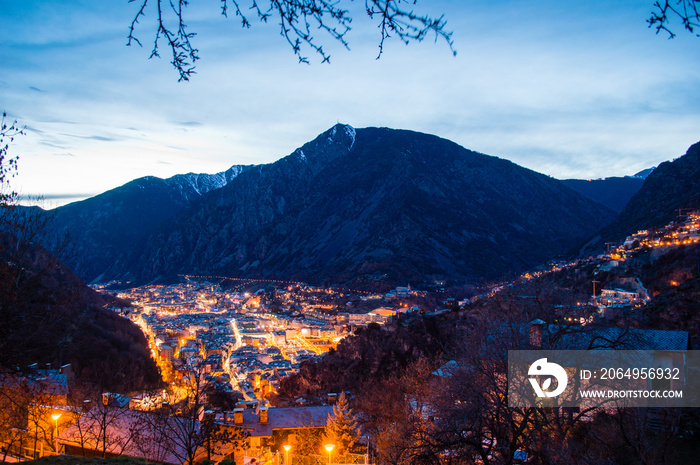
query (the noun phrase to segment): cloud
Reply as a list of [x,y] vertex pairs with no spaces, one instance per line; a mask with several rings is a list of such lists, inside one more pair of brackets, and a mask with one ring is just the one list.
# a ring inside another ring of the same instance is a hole
[[184,122],[178,122],[177,124],[181,126],[194,127],[202,126],[204,124],[203,123],[196,121],[186,121]]
[[78,199],[90,197],[96,194],[92,193],[56,193],[52,194],[46,194],[36,195],[30,194],[21,196],[24,199],[31,199],[42,198],[46,200],[69,199]]
[[42,93],[46,92],[45,91],[36,87],[32,86],[30,86],[29,89],[36,92]]
[[53,118],[49,118],[47,119],[40,120],[37,122],[43,123],[54,124],[59,123],[57,124],[77,125],[82,124],[75,121],[65,120],[66,119]]
[[65,146],[57,143],[46,140],[43,140],[39,142],[39,144],[45,146],[58,149],[65,149],[69,148]]
[[55,156],[62,157],[75,157],[77,156],[69,152],[65,152],[63,153],[56,153],[52,154]]
[[45,132],[32,126],[26,126],[26,130],[29,132],[40,134],[44,134]]
[[69,137],[82,139],[89,140],[93,140],[105,142],[113,142],[123,140],[120,138],[111,137],[103,136],[92,135],[90,136],[86,136],[71,134],[64,133],[60,134]]
[[19,197],[20,204],[27,206],[36,206],[45,210],[50,210],[70,203],[87,199],[97,194],[93,193],[54,193],[52,194],[42,194],[38,195],[32,194],[24,194]]

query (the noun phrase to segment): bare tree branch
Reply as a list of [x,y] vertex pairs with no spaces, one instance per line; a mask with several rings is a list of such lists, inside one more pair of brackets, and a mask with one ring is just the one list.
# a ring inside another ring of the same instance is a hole
[[647,21],[650,28],[655,27],[657,33],[664,31],[669,34],[669,38],[673,38],[677,35],[668,27],[672,18],[680,19],[684,27],[688,32],[693,33],[700,37],[700,33],[695,32],[697,28],[700,28],[700,0],[665,0],[662,2],[659,0],[654,3],[654,9],[651,16]]
[[407,11],[401,8],[401,3],[417,3],[406,0],[365,0],[366,12],[370,18],[380,16],[380,25],[381,39],[379,45],[378,59],[382,55],[385,40],[393,35],[406,44],[412,41],[422,41],[428,34],[434,33],[436,43],[440,37],[446,41],[455,56],[456,52],[453,47],[452,32],[445,30],[446,22],[443,15],[436,19],[428,16],[420,16],[411,11]]
[[[349,10],[340,5],[347,4],[349,0],[268,0],[262,5],[256,0],[250,0],[249,13],[244,13],[240,0],[220,0],[221,15],[228,17],[230,7],[246,29],[252,27],[248,14],[264,23],[274,17],[280,26],[280,34],[289,45],[301,64],[310,62],[304,50],[311,50],[320,56],[322,62],[330,63],[330,56],[313,32],[319,31],[349,50],[349,43],[346,36],[351,29],[352,18]],[[416,5],[417,0],[365,0],[365,11],[370,18],[379,20],[380,37],[378,58],[383,54],[385,41],[392,36],[407,44],[412,41],[421,41],[432,32],[436,40],[444,38],[454,55],[452,33],[446,30],[446,22],[442,16],[436,19],[426,15],[422,16],[404,8],[404,4]],[[172,64],[179,74],[179,81],[188,81],[195,72],[195,63],[200,57],[192,42],[197,33],[190,32],[185,21],[185,9],[189,4],[189,0],[151,0],[155,5],[155,36],[150,58],[159,57],[159,45],[163,39],[171,51]],[[139,8],[130,25],[127,45],[135,44],[143,46],[136,36],[136,27],[146,15],[149,0],[129,0],[129,3],[139,3]]]
[[9,179],[16,176],[18,156],[8,156],[9,145],[14,141],[14,137],[20,135],[24,135],[24,128],[20,128],[16,120],[11,123],[7,122],[7,114],[3,111],[0,123],[0,205],[5,206],[17,197],[17,193],[9,189],[7,185]]

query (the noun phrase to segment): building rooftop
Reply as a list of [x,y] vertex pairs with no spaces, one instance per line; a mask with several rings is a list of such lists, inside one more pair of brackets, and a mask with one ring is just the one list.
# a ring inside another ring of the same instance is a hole
[[267,409],[268,421],[261,424],[259,415],[255,410],[247,409],[243,412],[243,424],[235,424],[229,422],[230,425],[239,426],[248,431],[251,436],[272,436],[273,430],[315,427],[325,427],[329,416],[333,413],[333,406],[314,406],[310,407],[272,408]]

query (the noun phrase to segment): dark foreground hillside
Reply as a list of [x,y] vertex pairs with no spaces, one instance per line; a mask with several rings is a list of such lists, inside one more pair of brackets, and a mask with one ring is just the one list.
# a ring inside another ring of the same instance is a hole
[[642,187],[632,198],[617,218],[604,228],[586,247],[587,252],[598,253],[604,249],[606,242],[617,242],[638,231],[660,227],[679,217],[683,212],[700,209],[700,143],[696,143],[687,150],[686,154],[670,162],[662,163],[647,177]]
[[376,384],[385,377],[400,373],[419,359],[429,360],[434,363],[448,355],[455,342],[454,326],[439,318],[419,316],[385,328],[373,323],[365,329],[361,329],[353,336],[346,339],[334,350],[317,363],[302,364],[299,373],[282,380],[281,397],[289,401],[301,397],[318,400],[329,392],[340,392],[347,390],[358,392]]
[[130,457],[103,458],[97,457],[90,458],[80,457],[76,457],[65,455],[61,455],[57,456],[49,456],[34,460],[24,462],[25,464],[32,465],[146,465],[152,463],[141,459]]
[[69,270],[45,251],[24,240],[0,232],[0,345],[0,368],[7,370],[21,369],[33,363],[60,365],[70,364],[77,380],[100,389],[119,391],[143,387],[154,387],[160,384],[159,372],[151,358],[147,343],[141,331],[131,322],[104,308],[106,303],[103,297],[86,286]]

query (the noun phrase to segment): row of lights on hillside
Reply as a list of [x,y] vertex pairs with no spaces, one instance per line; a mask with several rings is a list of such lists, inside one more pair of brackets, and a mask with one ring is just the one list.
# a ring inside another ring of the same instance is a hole
[[[328,464],[331,465],[331,453],[335,446],[334,444],[326,444],[324,447],[328,453]],[[289,450],[291,449],[291,445],[287,444],[283,445],[283,447],[285,451],[285,465],[289,465]]]

